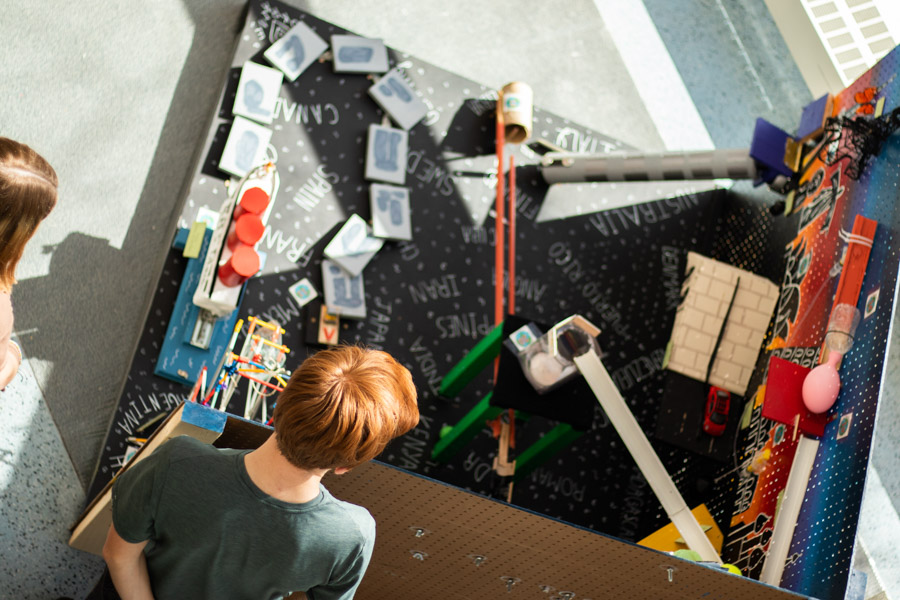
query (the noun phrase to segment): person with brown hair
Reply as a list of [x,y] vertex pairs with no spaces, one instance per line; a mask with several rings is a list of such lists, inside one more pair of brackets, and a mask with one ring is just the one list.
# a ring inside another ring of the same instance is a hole
[[[185,436],[164,443],[156,452],[119,476],[113,487],[113,520],[103,552],[111,580],[122,599],[241,598],[278,599],[302,591],[311,600],[342,600],[352,598],[368,565],[374,545],[375,522],[366,509],[333,498],[320,482],[329,469],[340,475],[380,454],[388,442],[417,426],[419,415],[411,373],[385,352],[347,346],[318,352],[303,361],[277,399],[274,414],[274,434],[255,451],[218,449]],[[109,578],[96,587],[90,598],[112,598]]]
[[13,313],[11,299],[12,288],[15,283],[15,269],[24,252],[26,244],[33,236],[42,220],[47,217],[56,204],[57,198],[58,178],[52,166],[36,152],[26,145],[4,137],[0,137],[0,389],[4,388],[15,376],[21,363],[22,355],[18,345],[10,339],[13,328]]

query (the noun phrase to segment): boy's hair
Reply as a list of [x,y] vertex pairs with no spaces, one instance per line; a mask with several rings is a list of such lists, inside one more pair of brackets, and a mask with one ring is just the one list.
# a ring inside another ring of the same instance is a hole
[[47,161],[28,146],[4,137],[0,137],[0,288],[9,289],[15,282],[14,274],[16,266],[22,256],[26,244],[33,235],[41,221],[47,216],[56,204],[58,181],[55,171]]
[[352,468],[377,456],[390,441],[415,427],[419,419],[415,388],[410,372],[387,353],[353,346],[345,346],[321,351],[307,358],[293,374],[284,390],[278,397],[273,416],[278,448],[292,465],[305,469]]

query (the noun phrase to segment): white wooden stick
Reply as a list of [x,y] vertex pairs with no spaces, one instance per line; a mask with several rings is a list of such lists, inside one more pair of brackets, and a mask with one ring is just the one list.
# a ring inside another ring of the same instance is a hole
[[698,552],[703,560],[721,563],[719,555],[679,493],[670,476],[609,375],[595,351],[591,351],[574,358],[575,364],[590,386],[605,412],[672,522],[681,534],[690,549]]
[[767,555],[760,577],[760,582],[779,587],[794,531],[806,492],[811,472],[819,446],[819,440],[801,434],[795,454],[779,510],[776,517],[774,528]]

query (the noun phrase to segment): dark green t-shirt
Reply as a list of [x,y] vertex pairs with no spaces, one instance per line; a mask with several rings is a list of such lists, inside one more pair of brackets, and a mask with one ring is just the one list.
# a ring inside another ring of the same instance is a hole
[[251,480],[243,464],[247,451],[217,449],[187,436],[168,441],[148,457],[122,473],[113,486],[113,523],[118,534],[131,544],[150,540],[145,552],[155,599],[222,599],[273,600],[295,591],[306,591],[311,600],[340,600],[352,598],[369,563],[375,538],[375,522],[366,509],[336,499],[322,486],[318,498],[303,504],[286,503],[266,495]]

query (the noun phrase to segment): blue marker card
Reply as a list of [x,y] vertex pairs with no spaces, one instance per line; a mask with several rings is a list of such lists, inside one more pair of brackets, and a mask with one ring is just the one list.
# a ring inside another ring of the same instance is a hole
[[233,113],[267,125],[272,122],[284,76],[281,71],[249,61],[243,66],[235,98]]
[[542,335],[537,326],[533,323],[528,323],[515,331],[509,336],[507,341],[511,344],[511,349],[515,351],[517,354],[522,352],[538,340]]
[[267,49],[264,53],[265,58],[274,66],[281,70],[289,80],[293,81],[328,48],[328,44],[307,25],[300,21]]
[[270,129],[238,116],[234,120],[217,168],[241,178],[254,168],[263,162],[268,144],[273,132]]
[[409,130],[419,122],[428,113],[428,107],[402,75],[399,68],[395,68],[386,74],[369,89],[369,94],[390,116],[395,123],[405,130]]
[[334,71],[341,73],[384,73],[389,69],[387,50],[382,40],[351,35],[331,35],[331,46],[334,57]]
[[374,124],[369,126],[365,175],[366,179],[381,181],[403,185],[405,181],[408,147],[408,135],[406,131]]
[[381,248],[384,242],[380,239],[371,236],[371,229],[362,218],[354,213],[347,221],[324,249],[324,254],[354,276],[359,275],[368,263]]
[[410,210],[409,189],[382,184],[370,184],[371,209],[373,228],[373,235],[379,238],[402,240],[412,240]]
[[299,307],[302,307],[312,300],[318,297],[318,292],[308,278],[303,278],[303,279],[291,285],[288,289],[288,291]]
[[327,308],[330,313],[336,314],[343,318],[364,319],[366,314],[364,284],[362,274],[353,276],[335,263],[327,259],[322,259],[323,291]]

